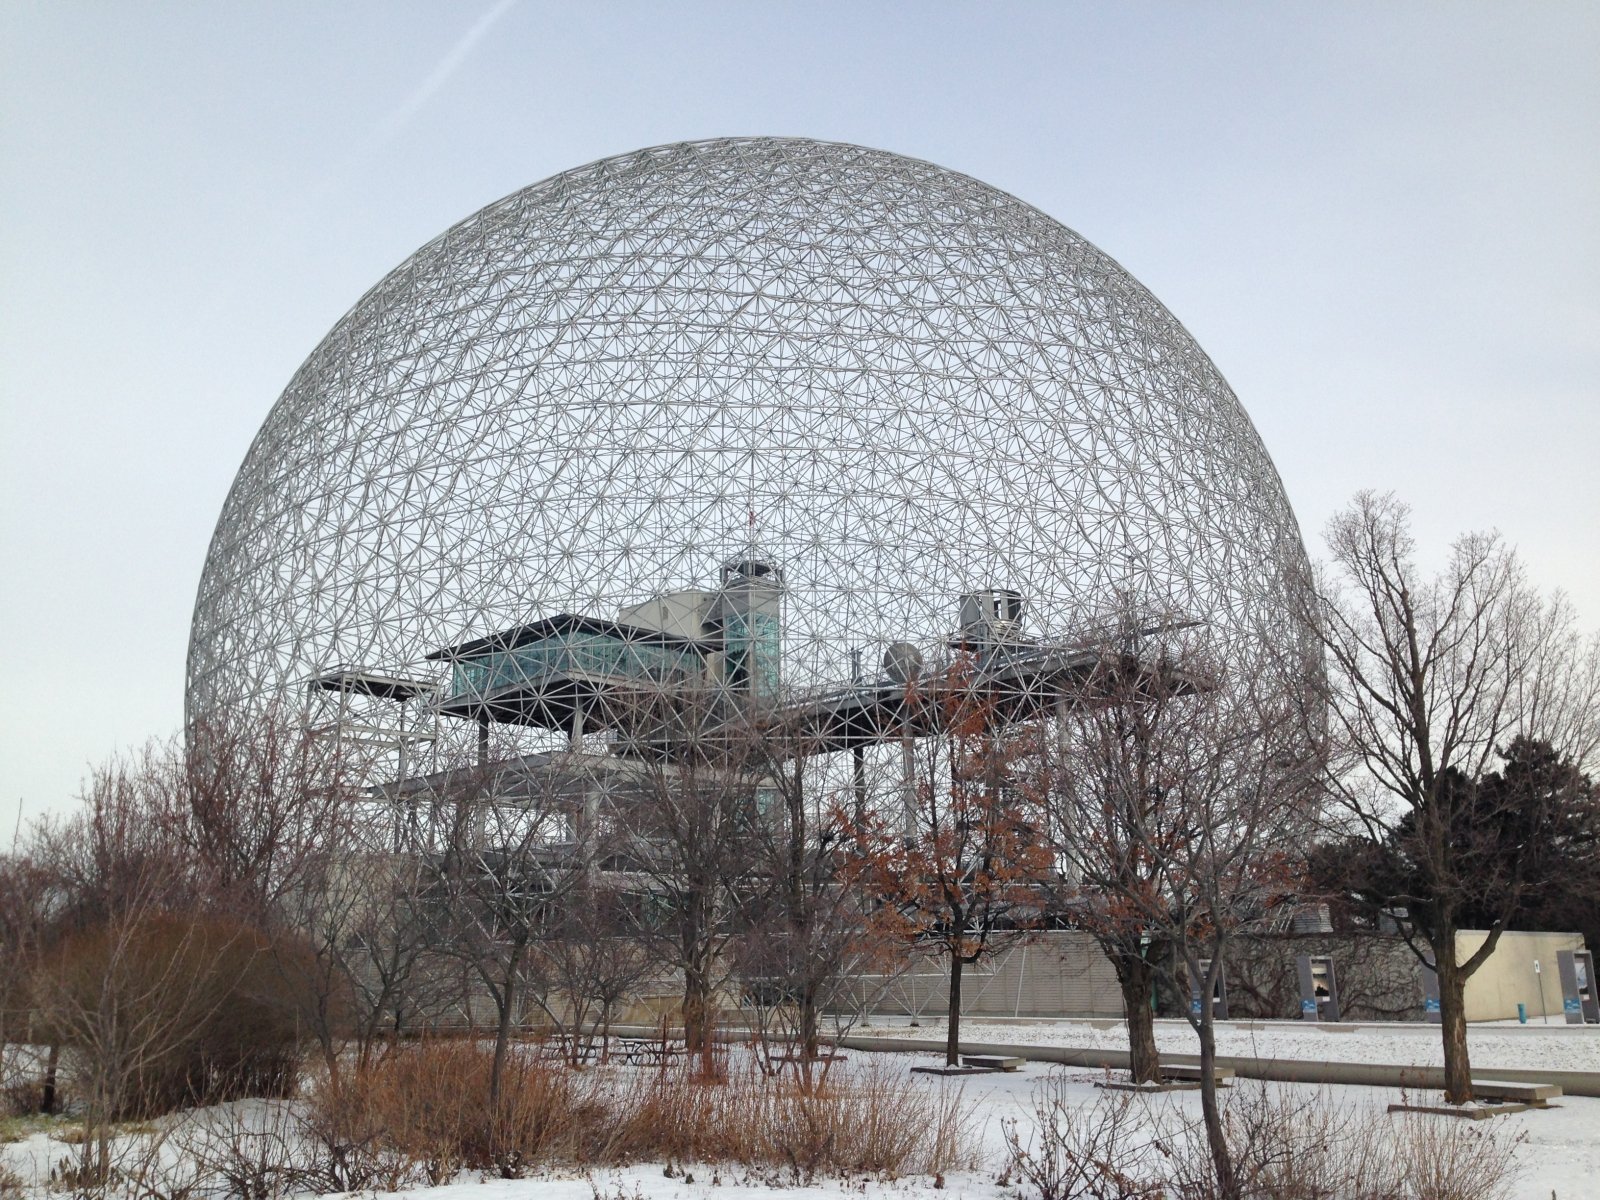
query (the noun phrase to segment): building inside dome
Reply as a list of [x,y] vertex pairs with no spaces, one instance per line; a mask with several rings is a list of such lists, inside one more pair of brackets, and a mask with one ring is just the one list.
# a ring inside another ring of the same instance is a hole
[[[984,603],[1013,606],[990,623],[1042,660],[1104,644],[1111,628],[1188,629],[1218,659],[1244,668],[1293,638],[1285,606],[1308,569],[1297,526],[1270,459],[1228,384],[1176,319],[1129,274],[1079,235],[1023,202],[962,174],[882,151],[790,137],[678,143],[609,158],[550,178],[489,205],[417,251],[355,304],[295,374],[252,444],[219,519],[197,594],[186,680],[190,726],[306,704],[310,724],[373,731],[378,776],[446,757],[492,723],[505,751],[532,752],[617,733],[603,709],[621,678],[711,678],[795,707],[844,687],[894,687],[892,662],[948,658]],[[1022,690],[1058,676],[1041,667]]]

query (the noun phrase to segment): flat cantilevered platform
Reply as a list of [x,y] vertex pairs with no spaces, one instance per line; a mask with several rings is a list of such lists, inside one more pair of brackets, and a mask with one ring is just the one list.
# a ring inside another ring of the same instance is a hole
[[1170,694],[1193,694],[1215,688],[1209,678],[1164,667],[1159,670],[1133,656],[1114,653],[1102,647],[1015,644],[999,647],[984,655],[965,655],[944,667],[904,681],[880,679],[794,699],[752,719],[777,732],[800,753],[823,753],[931,736],[975,715],[996,726],[1026,722],[1053,712],[1119,697],[1154,694],[1158,678]]
[[703,749],[760,736],[770,752],[782,757],[830,753],[931,736],[975,715],[994,725],[1016,724],[1078,706],[1154,693],[1158,686],[1178,695],[1212,690],[1215,682],[1204,676],[1156,666],[1100,646],[1016,644],[960,657],[908,679],[881,678],[830,689],[793,693],[759,705],[677,677],[650,680],[631,674],[586,671],[569,662],[530,672],[496,689],[451,697],[440,707],[443,714],[465,719],[528,725],[584,733],[608,729],[631,731],[640,742],[667,751],[692,725],[695,743]]

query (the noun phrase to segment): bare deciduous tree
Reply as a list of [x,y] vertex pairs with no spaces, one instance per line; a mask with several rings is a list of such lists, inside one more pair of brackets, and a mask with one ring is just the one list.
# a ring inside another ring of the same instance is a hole
[[[1087,700],[1064,719],[1050,754],[1049,790],[1058,853],[1079,884],[1075,894],[1084,923],[1134,985],[1124,987],[1132,1046],[1143,1040],[1147,1073],[1155,1056],[1148,1018],[1149,986],[1156,971],[1195,997],[1186,1014],[1200,1044],[1202,1116],[1219,1196],[1236,1200],[1240,1188],[1215,1089],[1215,994],[1234,940],[1295,889],[1294,849],[1314,827],[1319,804],[1320,746],[1308,733],[1307,705],[1315,699],[1295,672],[1264,669],[1246,680],[1227,680],[1219,666],[1185,652],[1156,648],[1146,657],[1130,652],[1108,659]],[[1146,941],[1165,953],[1149,954]]]
[[626,897],[614,883],[583,876],[566,897],[545,938],[536,946],[534,973],[544,981],[539,991],[541,1002],[553,1023],[567,1034],[566,1051],[574,1066],[597,1050],[601,1059],[609,1054],[611,1028],[626,1001],[657,966],[634,932]]
[[608,853],[637,883],[641,894],[633,909],[636,931],[660,964],[682,974],[682,1020],[687,1050],[710,1069],[716,997],[728,983],[732,962],[727,949],[740,930],[750,887],[760,796],[757,776],[761,763],[747,728],[729,719],[728,699],[714,688],[677,691],[672,698],[672,754],[639,758],[635,782],[611,815]]
[[1113,965],[1121,991],[1129,1041],[1131,1078],[1140,1084],[1161,1078],[1153,1024],[1156,975],[1169,948],[1160,940],[1166,923],[1152,918],[1167,900],[1164,884],[1187,828],[1171,809],[1183,797],[1167,783],[1173,740],[1186,741],[1196,687],[1215,686],[1209,677],[1186,671],[1164,658],[1148,665],[1140,661],[1135,623],[1117,652],[1106,655],[1085,683],[1082,702],[1060,717],[1043,750],[1048,773],[1040,790],[1049,811],[1052,848],[1062,869],[1058,891],[1072,922],[1092,936]]
[[[1363,493],[1327,527],[1327,540],[1337,574],[1323,582],[1319,603],[1306,617],[1325,647],[1329,674],[1328,711],[1342,757],[1330,775],[1350,832],[1362,842],[1367,894],[1388,893],[1383,900],[1421,962],[1438,973],[1447,1101],[1460,1104],[1472,1098],[1464,1003],[1465,982],[1487,960],[1529,889],[1542,882],[1529,873],[1534,859],[1509,845],[1487,846],[1480,835],[1497,822],[1484,806],[1495,802],[1481,785],[1505,748],[1517,735],[1537,736],[1579,769],[1600,747],[1600,641],[1582,642],[1570,606],[1559,596],[1546,601],[1529,585],[1517,557],[1496,535],[1470,534],[1458,539],[1441,574],[1427,578],[1417,568],[1407,508],[1390,495]],[[1498,896],[1485,940],[1465,959],[1457,955],[1457,933],[1474,897]]]
[[1321,743],[1305,737],[1305,694],[1298,681],[1286,682],[1257,677],[1196,698],[1191,720],[1171,741],[1159,786],[1167,790],[1181,833],[1163,885],[1167,897],[1151,911],[1160,935],[1176,952],[1175,960],[1198,996],[1186,1012],[1200,1042],[1202,1114],[1221,1197],[1236,1200],[1241,1193],[1216,1094],[1215,997],[1234,940],[1299,891],[1297,849],[1314,830],[1321,802]]
[[754,758],[770,801],[754,831],[753,891],[746,930],[737,942],[736,959],[747,997],[756,1007],[764,1034],[777,1033],[798,1065],[802,1086],[810,1087],[820,1055],[822,1014],[832,1008],[837,1017],[849,979],[880,964],[888,947],[857,891],[847,886],[841,871],[849,850],[850,818],[823,784],[818,748],[805,736],[778,723],[759,734]]
[[253,723],[196,725],[189,730],[178,756],[179,768],[159,774],[168,786],[160,804],[172,835],[185,846],[213,906],[227,906],[245,919],[269,924],[281,900],[300,885],[303,872],[319,867],[328,852],[347,848],[363,831],[353,803],[355,789],[332,745],[274,713],[268,719]]
[[556,769],[517,777],[513,793],[506,794],[502,787],[511,776],[493,766],[452,776],[446,803],[453,814],[445,854],[438,868],[438,903],[448,924],[450,945],[490,996],[496,1012],[494,1057],[490,1080],[490,1102],[499,1102],[512,1030],[528,1008],[534,947],[557,923],[557,912],[581,872],[568,857],[552,850],[567,837],[571,818],[559,764]]
[[310,953],[284,968],[297,971],[295,982],[306,999],[308,1025],[330,1073],[337,1073],[347,1039],[354,1044],[356,1068],[366,1069],[385,1045],[405,1030],[427,1024],[444,1008],[453,992],[428,965],[438,958],[445,924],[437,907],[436,880],[429,857],[423,847],[407,845],[397,854],[354,840],[344,847],[330,847],[302,869],[299,883],[279,901],[283,921],[306,940]]

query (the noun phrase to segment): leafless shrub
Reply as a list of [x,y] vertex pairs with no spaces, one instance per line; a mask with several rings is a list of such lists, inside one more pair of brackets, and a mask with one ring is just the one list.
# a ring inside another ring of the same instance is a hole
[[206,1190],[210,1180],[207,1172],[197,1160],[182,1152],[181,1135],[194,1116],[190,1115],[166,1122],[138,1126],[116,1144],[117,1164],[124,1200],[192,1200]]
[[22,1200],[25,1194],[25,1183],[21,1175],[9,1166],[5,1164],[0,1164],[0,1200]]
[[1087,1108],[1071,1101],[1067,1079],[1056,1073],[1035,1089],[1033,1100],[1034,1130],[1025,1136],[1018,1120],[1008,1122],[1003,1131],[1009,1155],[1009,1171],[1026,1183],[1041,1200],[1162,1200],[1164,1187],[1150,1176],[1149,1153],[1152,1141],[1130,1094],[1108,1094]]
[[957,1087],[942,1086],[922,1098],[922,1112],[926,1138],[922,1147],[923,1161],[913,1167],[937,1179],[949,1171],[974,1169],[979,1166],[982,1158],[974,1131],[975,1114],[967,1103],[963,1089]]
[[299,1119],[288,1105],[271,1105],[254,1118],[239,1106],[228,1105],[199,1114],[176,1135],[179,1154],[197,1164],[226,1200],[271,1200],[310,1189],[314,1172]]
[[588,1181],[590,1185],[593,1200],[646,1200],[642,1191],[636,1183],[630,1193],[621,1182],[613,1182],[609,1192],[602,1191],[600,1183],[591,1177]]
[[[1223,1124],[1236,1160],[1241,1195],[1252,1200],[1499,1200],[1515,1176],[1514,1141],[1476,1123],[1408,1114],[1396,1122],[1383,1113],[1362,1110],[1321,1093],[1306,1095],[1246,1082],[1233,1089],[1223,1107]],[[1169,1150],[1165,1182],[1182,1200],[1214,1200],[1220,1193],[1207,1164],[1205,1135],[1193,1122],[1181,1121],[1173,1129],[1174,1109],[1158,1125]]]
[[1522,1139],[1508,1139],[1492,1127],[1492,1122],[1470,1122],[1413,1113],[1400,1116],[1396,1132],[1395,1163],[1408,1200],[1493,1200],[1505,1196],[1519,1173],[1513,1152]]
[[43,1112],[44,1085],[42,1080],[32,1079],[21,1079],[0,1085],[0,1117],[18,1117]]
[[[1387,1129],[1323,1097],[1298,1097],[1253,1083],[1243,1083],[1231,1090],[1222,1105],[1221,1121],[1233,1158],[1241,1195],[1278,1200],[1401,1200],[1381,1175],[1386,1153]],[[1222,1194],[1210,1169],[1205,1133],[1173,1107],[1158,1113],[1156,1124],[1166,1162],[1165,1180],[1184,1200],[1212,1200]]]
[[[1482,1124],[1409,1114],[1397,1120],[1316,1094],[1244,1083],[1229,1091],[1220,1114],[1235,1168],[1235,1182],[1244,1200],[1501,1200],[1517,1174],[1513,1155],[1518,1142]],[[1006,1173],[1039,1200],[1218,1200],[1222,1193],[1212,1167],[1206,1127],[1176,1105],[1158,1099],[1147,1108],[1137,1096],[1106,1096],[1084,1106],[1074,1102],[1067,1079],[1053,1075],[1034,1092],[1032,1131],[1015,1120],[1004,1129],[1009,1154]]]
[[[175,1159],[166,1152],[171,1127],[139,1123],[110,1130],[73,1126],[51,1135],[54,1141],[80,1148],[77,1152],[53,1164],[48,1171],[48,1186],[52,1191],[63,1192],[79,1200],[105,1200],[106,1196],[123,1200],[189,1200],[201,1184],[204,1174],[192,1164]],[[104,1144],[104,1155],[95,1151]]]
[[66,1158],[52,1166],[49,1173],[49,1187],[51,1191],[67,1193],[77,1200],[86,1200],[103,1195],[108,1187],[117,1180],[112,1170],[100,1168],[95,1162],[74,1158]]

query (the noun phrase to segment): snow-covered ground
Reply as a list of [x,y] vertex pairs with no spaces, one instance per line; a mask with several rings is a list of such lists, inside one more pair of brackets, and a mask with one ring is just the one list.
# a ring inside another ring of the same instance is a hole
[[[1122,1099],[1093,1086],[1102,1073],[1032,1064],[1017,1074],[975,1076],[949,1083],[915,1075],[913,1087],[960,1086],[969,1105],[974,1136],[983,1156],[983,1167],[948,1176],[941,1191],[926,1177],[887,1182],[825,1181],[809,1187],[775,1188],[771,1172],[749,1172],[736,1167],[687,1164],[688,1176],[669,1174],[663,1163],[644,1163],[625,1168],[558,1172],[515,1181],[483,1180],[472,1174],[448,1186],[398,1194],[420,1200],[753,1200],[782,1195],[797,1200],[844,1200],[849,1196],[969,1197],[973,1200],[1022,1200],[1026,1195],[996,1182],[1006,1160],[1003,1123],[1012,1118],[1030,1126],[1035,1090],[1059,1079],[1061,1095],[1074,1110],[1086,1112]],[[1474,1125],[1510,1142],[1522,1174],[1507,1195],[1513,1200],[1578,1200],[1600,1194],[1600,1099],[1568,1098],[1552,1109],[1499,1117]],[[1343,1086],[1326,1088],[1277,1083],[1261,1085],[1273,1094],[1302,1104],[1342,1106],[1380,1121],[1385,1106],[1399,1097],[1393,1089]],[[36,1132],[22,1141],[0,1147],[0,1159],[22,1177],[34,1200],[44,1200],[50,1162],[64,1158],[72,1148]],[[1142,1127],[1178,1116],[1198,1120],[1199,1100],[1195,1092],[1130,1097]],[[1018,1041],[1019,1026],[974,1027],[973,1040],[1004,1031],[1006,1040]],[[1299,1044],[1321,1047],[1316,1029],[1295,1033]],[[906,1066],[937,1061],[932,1055],[895,1055]],[[852,1052],[843,1069],[885,1057]],[[1540,1045],[1540,1040],[1512,1035],[1512,1042]],[[1039,1037],[1061,1033],[1052,1026],[1039,1027]],[[265,1102],[246,1102],[251,1111],[267,1111]],[[1549,1038],[1582,1045],[1582,1038]],[[1098,1030],[1112,1040],[1116,1031]]]
[[[1425,1024],[1319,1024],[1284,1022],[1218,1022],[1216,1039],[1218,1054],[1266,1058],[1370,1063],[1403,1066],[1442,1066],[1442,1043],[1439,1027]],[[1600,1072],[1600,1026],[1498,1025],[1469,1026],[1468,1043],[1473,1070],[1497,1067]],[[1120,1020],[1054,1020],[987,1022],[964,1018],[961,1027],[962,1041],[1097,1049],[1127,1049],[1127,1038]],[[909,1027],[903,1018],[891,1022],[863,1023],[850,1032],[866,1036],[897,1036],[940,1040],[944,1035],[944,1022],[923,1020],[919,1027]],[[1158,1020],[1155,1024],[1158,1051],[1198,1054],[1198,1043],[1192,1028],[1184,1020]]]

